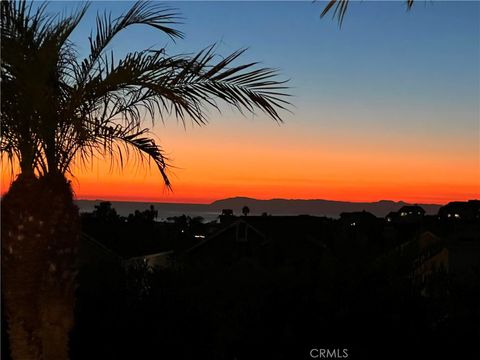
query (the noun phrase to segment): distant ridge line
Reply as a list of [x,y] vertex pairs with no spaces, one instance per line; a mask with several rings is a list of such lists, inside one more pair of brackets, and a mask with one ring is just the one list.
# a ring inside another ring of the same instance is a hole
[[271,201],[287,201],[320,202],[336,203],[349,204],[368,204],[385,203],[389,203],[402,205],[411,205],[415,204],[420,206],[425,205],[442,206],[446,204],[428,203],[423,204],[415,202],[407,202],[403,200],[396,201],[394,200],[385,200],[385,199],[374,201],[353,201],[341,200],[319,199],[321,198],[313,199],[291,198],[279,198],[263,199],[259,199],[248,197],[243,197],[239,196],[237,197],[231,197],[214,201],[209,204],[213,205],[220,202],[229,201],[235,201],[239,200],[252,201],[266,202]]
[[[186,203],[139,202],[129,201],[110,201],[119,214],[127,215],[135,210],[143,210],[153,204],[163,217],[176,216],[183,214],[208,217],[212,218],[219,215],[223,209],[231,209],[237,215],[241,215],[243,206],[248,206],[251,215],[260,215],[264,213],[275,215],[309,215],[316,216],[339,217],[342,212],[368,211],[379,217],[385,217],[390,211],[398,211],[402,206],[414,204],[403,201],[383,200],[372,202],[357,202],[316,199],[286,199],[278,198],[265,200],[246,197],[232,197],[204,204]],[[77,200],[77,203],[82,211],[93,211],[94,205],[100,202],[110,200]],[[424,208],[427,214],[437,214],[442,204],[427,204],[415,203]]]

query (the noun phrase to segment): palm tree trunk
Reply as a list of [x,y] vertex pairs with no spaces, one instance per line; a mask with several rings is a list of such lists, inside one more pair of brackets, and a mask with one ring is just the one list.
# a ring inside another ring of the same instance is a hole
[[45,261],[45,240],[41,235],[43,231],[43,224],[41,218],[42,210],[35,196],[39,194],[40,184],[33,174],[22,174],[13,182],[9,191],[2,199],[1,225],[2,243],[2,263],[3,291],[12,359],[21,360],[39,359],[41,352],[41,343],[39,332],[41,322],[39,315],[37,302],[42,272]]
[[40,316],[42,324],[41,334],[43,358],[47,360],[65,360],[69,358],[69,335],[74,323],[75,284],[76,262],[80,232],[80,224],[78,208],[73,201],[73,193],[69,182],[60,174],[49,174],[41,179],[43,200],[50,204],[50,211],[46,219],[46,228],[50,230],[49,242],[47,249],[47,263],[42,277],[39,301]]
[[69,183],[63,175],[56,174],[37,179],[32,175],[20,175],[2,200],[2,270],[6,312],[12,360],[65,360],[69,359],[68,350],[69,334],[74,322],[74,286],[76,258],[80,228],[78,208],[73,204],[73,193]]

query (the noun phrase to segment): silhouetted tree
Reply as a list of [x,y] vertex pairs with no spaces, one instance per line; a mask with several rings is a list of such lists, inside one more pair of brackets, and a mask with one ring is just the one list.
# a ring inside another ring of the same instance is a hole
[[150,205],[148,212],[149,219],[150,217],[152,221],[158,218],[158,212],[153,205]]
[[94,210],[92,214],[94,217],[103,222],[105,222],[112,223],[117,221],[121,218],[120,217],[116,211],[112,206],[111,202],[105,201],[107,202],[101,202],[97,205],[94,206]]
[[151,159],[160,172],[166,185],[171,186],[167,174],[167,162],[162,149],[149,135],[149,129],[142,126],[144,109],[153,118],[156,112],[161,116],[172,115],[183,122],[189,119],[200,126],[208,122],[204,107],[209,106],[218,109],[218,100],[252,113],[260,109],[276,121],[282,121],[278,111],[285,107],[283,82],[276,80],[276,71],[267,68],[255,69],[255,63],[233,66],[244,50],[237,51],[215,62],[214,47],[209,47],[192,56],[169,56],[164,48],[155,50],[150,49],[129,53],[118,61],[107,48],[118,34],[134,25],[147,25],[177,39],[183,35],[171,26],[177,22],[177,13],[158,4],[138,2],[118,18],[113,18],[107,13],[97,15],[95,32],[89,39],[91,52],[83,59],[78,59],[76,49],[70,38],[87,11],[88,3],[69,16],[47,15],[46,5],[34,6],[27,2],[1,1],[1,75],[2,87],[1,138],[0,151],[14,167],[18,162],[21,172],[2,201],[2,251],[6,294],[5,298],[13,359],[37,358],[68,359],[68,334],[73,322],[75,255],[80,232],[78,208],[73,204],[73,193],[66,175],[71,172],[75,160],[84,163],[98,157],[108,157],[122,166],[127,157],[134,154],[141,159]]
[[242,209],[242,213],[245,217],[246,216],[250,213],[250,210],[248,206],[244,206]]
[[128,222],[133,223],[153,223],[158,216],[158,212],[152,204],[149,208],[143,211],[135,210],[133,214],[129,214],[128,218]]

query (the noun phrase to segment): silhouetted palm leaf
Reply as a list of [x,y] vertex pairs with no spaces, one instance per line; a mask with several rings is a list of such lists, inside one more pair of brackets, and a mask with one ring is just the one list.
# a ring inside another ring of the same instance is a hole
[[[123,167],[124,155],[128,156],[131,150],[135,151],[141,161],[146,160],[153,160],[160,172],[164,180],[166,186],[170,188],[170,182],[167,175],[168,159],[166,158],[162,149],[154,140],[149,132],[146,128],[138,130],[134,127],[123,126],[119,124],[115,126],[107,126],[99,124],[91,124],[92,126],[88,129],[89,133],[85,135],[83,141],[76,144],[77,148],[69,147],[69,154],[72,158],[79,152],[81,157],[85,156],[87,161],[96,154],[103,156],[101,157],[110,156],[119,161],[121,167]],[[65,162],[65,168],[61,171],[68,171],[68,162]]]
[[[333,18],[337,17],[340,27],[342,24],[348,7],[349,1],[350,0],[330,0],[325,7],[320,16],[322,18],[333,9]],[[411,9],[414,3],[414,0],[405,0],[407,5],[407,9]]]
[[96,20],[96,31],[95,36],[90,35],[89,39],[90,47],[90,55],[82,62],[78,79],[80,85],[87,80],[92,71],[95,72],[97,66],[101,66],[101,57],[109,43],[121,32],[133,25],[147,25],[162,31],[173,39],[184,37],[181,32],[169,26],[177,24],[180,18],[176,11],[158,4],[142,1],[138,1],[124,14],[113,20],[109,13],[98,14]]

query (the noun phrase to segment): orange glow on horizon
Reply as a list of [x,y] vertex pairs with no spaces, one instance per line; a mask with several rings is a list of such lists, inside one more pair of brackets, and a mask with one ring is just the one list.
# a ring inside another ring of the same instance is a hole
[[[73,187],[78,199],[100,199],[151,202],[207,203],[227,197],[243,196],[261,199],[282,198],[354,201],[402,200],[413,203],[431,203],[444,204],[450,201],[480,198],[480,164],[478,154],[470,145],[451,139],[447,150],[440,140],[426,142],[424,134],[411,135],[407,140],[399,135],[383,136],[374,133],[347,135],[316,129],[294,121],[278,127],[267,121],[231,118],[224,121],[217,121],[206,127],[187,129],[169,125],[155,130],[174,165],[171,177],[174,192],[170,192],[165,189],[160,176],[153,166],[150,171],[135,168],[133,160],[122,172],[118,169],[111,170],[109,161],[96,162],[88,169],[74,169]],[[10,179],[4,165],[2,170],[2,192],[8,189]]]

